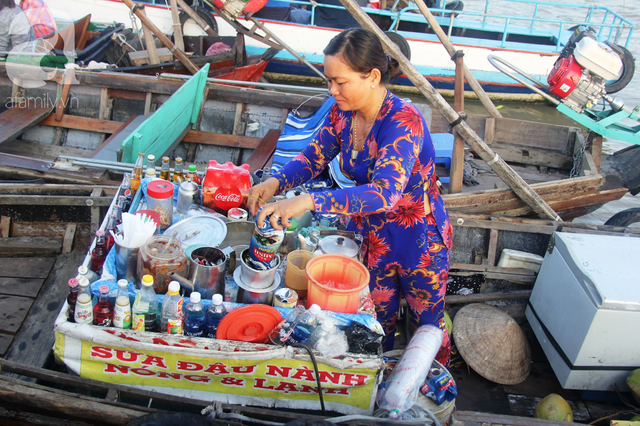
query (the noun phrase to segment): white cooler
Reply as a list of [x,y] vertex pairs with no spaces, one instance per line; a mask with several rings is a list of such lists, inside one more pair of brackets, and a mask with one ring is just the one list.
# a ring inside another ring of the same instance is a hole
[[620,236],[597,235],[555,232],[555,246],[551,252],[546,254],[529,300],[526,316],[552,367],[562,387],[568,389],[601,390],[612,390],[615,383],[620,390],[629,390],[624,381],[631,371],[640,367],[640,238]]

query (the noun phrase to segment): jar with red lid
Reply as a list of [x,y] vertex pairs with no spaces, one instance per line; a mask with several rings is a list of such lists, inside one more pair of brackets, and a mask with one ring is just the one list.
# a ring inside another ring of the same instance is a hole
[[157,179],[148,183],[147,190],[147,209],[157,212],[160,217],[160,229],[163,230],[167,228],[172,224],[173,208],[173,199],[174,187],[172,183],[161,179]]

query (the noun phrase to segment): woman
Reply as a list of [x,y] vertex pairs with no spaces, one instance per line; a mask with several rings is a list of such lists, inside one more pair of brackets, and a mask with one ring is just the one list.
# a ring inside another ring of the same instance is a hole
[[22,10],[15,4],[14,0],[0,0],[0,59],[4,59],[13,48],[22,43],[30,41],[33,37],[33,31],[26,16]]
[[[450,351],[450,340],[444,325],[444,297],[449,264],[448,253],[451,246],[451,227],[445,207],[437,189],[434,160],[435,150],[423,117],[415,107],[387,91],[386,85],[399,64],[387,56],[375,34],[365,29],[349,29],[336,36],[325,49],[324,68],[331,94],[336,100],[317,136],[302,152],[266,181],[252,188],[249,197],[249,208],[253,215],[264,204],[262,211],[257,219],[260,226],[268,215],[273,227],[290,226],[290,218],[300,215],[306,210],[350,216],[348,228],[363,235],[363,260],[371,275],[370,287],[378,318],[387,334],[383,344],[386,351],[393,348],[395,327],[401,294],[407,300],[412,327],[432,323],[443,330],[445,336],[437,360],[448,366]],[[341,156],[341,167],[344,174],[355,181],[356,187],[303,195],[270,204],[263,203],[277,193],[288,190],[318,175],[339,152]]]

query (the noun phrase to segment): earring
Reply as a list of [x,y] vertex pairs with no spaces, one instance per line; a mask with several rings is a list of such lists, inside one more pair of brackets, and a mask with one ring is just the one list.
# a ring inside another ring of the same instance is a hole
[[371,87],[371,89],[375,89],[375,85],[372,84]]

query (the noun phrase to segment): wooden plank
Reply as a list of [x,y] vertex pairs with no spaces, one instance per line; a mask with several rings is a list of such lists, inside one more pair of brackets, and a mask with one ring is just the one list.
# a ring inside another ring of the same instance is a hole
[[[84,196],[66,196],[44,195],[26,195],[22,196],[14,195],[0,195],[0,205],[55,205],[78,206],[87,206],[90,200],[93,204],[90,205],[97,207],[109,206],[113,199],[113,197],[101,196],[91,196],[91,198]],[[102,188],[95,188],[100,190]]]
[[[68,293],[68,278],[77,276],[77,268],[83,263],[87,251],[81,250],[75,250],[67,255],[61,255],[56,258],[45,258],[51,272],[47,271],[46,279],[26,318],[23,322],[5,356],[6,360],[18,362],[24,365],[42,367],[46,364],[49,358],[54,341],[53,329],[55,320],[65,301]],[[14,259],[0,259],[1,262]],[[33,265],[33,270],[38,265]]]
[[56,121],[52,115],[42,120],[39,124],[43,125],[64,127],[65,128],[98,132],[105,133],[114,133],[122,126],[122,122],[84,117],[69,115],[64,115],[60,121]]
[[529,269],[521,268],[511,268],[495,266],[485,265],[466,264],[460,263],[451,263],[450,270],[474,271],[477,272],[493,272],[509,274],[527,276],[534,276],[537,274],[535,272]]
[[453,213],[451,216],[454,229],[454,234],[456,226],[464,227],[468,227],[484,229],[492,229],[519,232],[526,232],[546,234],[550,235],[557,229],[557,225],[552,223],[535,225],[524,225],[519,222],[507,222],[502,220],[494,221],[478,219],[474,219]]
[[0,277],[0,294],[7,295],[22,296],[27,297],[36,298],[44,282],[44,279],[28,278],[12,278]]
[[40,257],[55,256],[60,254],[62,246],[61,240],[43,237],[11,237],[0,239],[0,256],[11,257],[42,256]]
[[[92,151],[86,149],[69,147],[55,146],[22,140],[10,140],[0,144],[0,151],[5,153],[31,157],[55,160],[61,155],[80,157],[89,157]],[[71,116],[65,115],[62,120]]]
[[19,105],[8,109],[0,114],[0,143],[15,138],[21,134],[26,130],[34,126],[44,118],[50,114],[52,110],[52,106],[38,107],[30,107],[26,105],[19,104]]
[[[70,224],[66,222],[57,223],[45,222],[38,223],[34,222],[15,222],[13,227],[12,234],[14,236],[42,236],[63,239],[66,232],[66,228]],[[95,237],[95,233],[91,233],[90,227],[90,223],[77,223],[75,242],[75,244],[89,246]]]
[[496,142],[490,147],[506,161],[516,163],[532,165],[536,166],[543,165],[554,168],[569,171],[571,168],[573,161],[572,157],[563,153],[557,152],[547,149],[538,148],[531,146],[523,146],[519,147],[509,142]]
[[9,194],[32,195],[84,195],[89,196],[95,188],[101,188],[108,195],[112,197],[118,192],[118,185],[111,186],[103,185],[69,185],[65,184],[29,183],[0,183],[0,194],[9,195]]
[[249,157],[246,162],[250,166],[250,170],[254,172],[262,168],[272,155],[275,150],[277,142],[281,132],[276,129],[270,129],[260,143]]
[[[108,146],[109,146],[119,133],[132,123],[131,122],[135,120],[137,116],[132,116],[125,122],[120,125],[117,130],[111,133],[111,135],[107,138],[94,150],[93,150],[89,156],[89,158],[95,158],[97,155],[99,153]],[[117,151],[117,149],[114,150]],[[105,120],[100,120],[103,121]]]
[[62,254],[67,254],[71,252],[73,248],[73,244],[77,227],[77,224],[68,224],[65,233],[62,245],[62,251],[61,249]]
[[0,219],[0,237],[5,238],[10,237],[11,218],[7,216],[2,216]]
[[68,99],[70,91],[70,86],[75,80],[75,71],[72,69],[65,69],[64,73],[64,77],[62,83],[62,89],[58,88],[58,95],[56,101],[54,117],[55,121],[60,121],[65,112],[65,110],[68,104]]
[[499,232],[497,229],[491,229],[490,234],[489,244],[487,254],[487,261],[489,266],[495,266],[496,257],[497,253],[497,243]]
[[4,295],[0,295],[0,332],[4,333],[15,334],[20,327],[23,321],[26,317],[32,304],[34,299],[26,297]]
[[120,406],[110,406],[99,400],[74,394],[66,394],[61,391],[53,391],[42,386],[26,383],[10,378],[0,377],[0,394],[5,403],[11,403],[20,406],[37,406],[40,412],[55,412],[73,419],[88,421],[97,424],[105,424],[120,425],[127,424],[134,419],[150,411],[141,406],[136,409],[132,406],[128,408]]
[[39,258],[33,257],[29,258],[0,258],[0,273],[3,277],[22,278],[33,278],[46,279],[49,275],[49,273],[57,258],[49,257],[43,257]]
[[449,295],[445,296],[445,304],[449,305],[450,304],[477,303],[500,300],[513,300],[528,299],[531,293],[531,290],[516,290],[518,291],[502,292],[476,293],[463,296],[464,295]]
[[11,407],[14,409],[7,409],[3,407],[0,407],[0,419],[6,419],[4,424],[36,425],[59,426],[93,426],[88,423],[77,421],[73,421],[69,419],[62,419],[40,414],[24,411],[30,408],[26,408],[18,410],[16,407]]
[[[141,50],[135,51],[128,52],[129,57],[133,65],[138,65],[145,64],[149,63],[150,52],[147,50]],[[156,50],[159,62],[168,62],[173,60],[173,56],[168,48],[164,47],[160,48],[156,48]],[[154,45],[155,48],[155,42]]]
[[[95,203],[89,204],[91,207],[91,227],[92,233],[99,229],[101,220],[100,207],[97,205]],[[95,188],[91,194],[91,199],[92,201],[101,198],[102,194],[102,188]]]
[[526,147],[537,147],[552,150],[563,153],[567,153],[572,128],[567,126],[549,124],[523,120],[514,121],[510,119],[500,118],[495,118],[495,131],[494,142],[508,142]]
[[6,334],[4,334],[0,333],[0,356],[4,356],[13,339],[13,336]]
[[588,139],[590,142],[589,144],[591,153],[598,172],[600,171],[600,167],[602,159],[603,136],[594,132],[589,132]]

